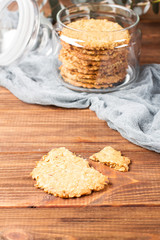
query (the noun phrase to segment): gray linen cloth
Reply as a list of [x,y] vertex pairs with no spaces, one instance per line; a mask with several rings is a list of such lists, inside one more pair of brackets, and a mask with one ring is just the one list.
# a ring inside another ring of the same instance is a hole
[[[153,151],[160,152],[160,65],[156,64],[142,66],[138,80],[123,90],[115,92],[102,94],[84,93],[76,92],[68,89],[61,84],[55,72],[55,62],[53,58],[34,54],[32,53],[24,59],[19,64],[0,69],[0,85],[10,90],[16,97],[25,102],[33,104],[49,105],[53,105],[66,108],[89,108],[97,114],[98,118],[105,120],[112,129],[116,130],[125,138],[133,143]],[[106,138],[107,136],[107,130],[106,132]]]

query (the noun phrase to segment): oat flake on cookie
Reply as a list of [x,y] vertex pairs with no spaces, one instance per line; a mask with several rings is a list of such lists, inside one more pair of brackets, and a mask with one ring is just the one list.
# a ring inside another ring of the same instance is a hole
[[55,196],[58,196],[62,198],[68,198],[79,197],[85,195],[91,194],[92,191],[99,191],[103,189],[108,183],[108,178],[93,168],[89,166],[88,162],[84,159],[75,155],[64,147],[60,147],[62,148],[57,148],[50,151],[47,155],[43,156],[41,160],[37,164],[37,165],[33,170],[31,174],[32,178],[36,180],[35,186],[42,189],[46,192]]

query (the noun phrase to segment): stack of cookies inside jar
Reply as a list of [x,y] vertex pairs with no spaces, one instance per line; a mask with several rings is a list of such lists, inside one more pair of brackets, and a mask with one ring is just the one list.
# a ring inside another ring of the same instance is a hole
[[127,73],[128,63],[128,45],[130,40],[130,36],[127,30],[122,28],[118,23],[110,21],[106,19],[82,19],[70,23],[65,26],[62,30],[60,34],[61,42],[62,47],[59,55],[59,59],[61,62],[60,73],[66,83],[70,84],[74,86],[89,89],[102,89],[111,88],[118,85],[123,83]]

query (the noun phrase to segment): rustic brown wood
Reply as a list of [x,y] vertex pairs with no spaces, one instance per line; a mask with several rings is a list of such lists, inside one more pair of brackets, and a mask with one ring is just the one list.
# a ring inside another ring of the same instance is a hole
[[141,64],[158,63],[160,63],[160,22],[154,22],[156,23],[148,22],[150,23],[144,22],[142,21],[140,24],[140,28],[142,31],[142,47],[141,60]]
[[[101,239],[99,240],[113,239],[120,240],[122,239],[147,240],[151,239],[160,240],[160,209],[156,207],[106,207],[96,207],[76,208],[70,207],[72,208],[54,208],[26,209],[22,208],[18,209],[2,209],[0,215],[0,226],[3,226],[2,231],[2,235],[9,235],[9,232],[22,234],[24,235],[28,235],[28,239],[41,240],[94,240]],[[18,240],[20,239],[14,237],[10,240]],[[20,240],[25,240],[24,238]]]
[[71,0],[60,0],[60,3],[66,7],[67,7],[73,4]]
[[[67,110],[59,108],[45,107],[36,106],[32,105],[32,110],[1,110],[0,129],[1,136],[0,141],[1,150],[0,159],[0,173],[1,183],[0,188],[1,192],[0,199],[0,206],[58,206],[65,205],[63,206],[109,205],[136,205],[138,204],[155,205],[160,203],[159,199],[157,198],[160,194],[159,154],[151,152],[134,145],[121,137],[119,133],[108,128],[106,123],[97,119],[94,113],[87,110]],[[66,146],[72,151],[82,155],[87,158],[95,152],[101,150],[105,145],[110,145],[122,152],[131,159],[132,163],[130,172],[126,173],[121,173],[113,170],[99,163],[89,162],[96,168],[109,177],[111,184],[106,190],[99,193],[94,193],[90,196],[83,197],[78,199],[65,200],[48,195],[42,191],[34,188],[33,185],[34,183],[30,176],[30,173],[41,156],[54,147]]]
[[140,17],[142,19],[140,20],[146,23],[150,23],[150,22],[154,23],[155,21],[155,23],[159,22],[160,24],[160,13],[156,14],[153,12],[152,8],[150,8],[148,12]]
[[[65,109],[49,106],[30,105],[20,101],[7,90],[1,87],[0,90],[0,234],[0,240],[11,240],[28,239],[44,240],[65,239],[69,240],[82,239],[90,240],[93,239],[160,239],[160,154],[142,148],[133,144],[121,137],[119,133],[109,128],[105,122],[98,119],[95,114],[88,109],[81,110],[73,109]],[[93,166],[104,174],[108,175],[111,184],[104,190],[82,198],[66,200],[53,197],[34,187],[34,181],[30,178],[30,173],[38,160],[53,147],[57,147],[64,146],[86,158],[106,145],[110,145],[120,151],[131,159],[130,171],[126,173],[117,172],[101,164],[90,161]],[[148,63],[160,63],[160,27],[159,18],[153,23],[150,18],[143,17],[140,25],[143,34],[141,64]]]

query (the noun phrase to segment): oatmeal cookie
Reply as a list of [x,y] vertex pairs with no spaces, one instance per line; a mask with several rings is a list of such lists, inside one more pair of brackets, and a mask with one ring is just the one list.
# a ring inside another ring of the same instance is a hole
[[123,45],[128,45],[130,40],[130,37],[128,31],[124,29],[117,23],[110,21],[106,19],[82,19],[77,21],[69,23],[67,26],[67,28],[63,28],[63,29],[60,35],[62,42],[65,38],[65,42],[70,43],[70,39],[74,39],[75,43],[86,48],[87,49],[101,50],[108,49],[113,49],[118,46]]
[[92,55],[85,54],[79,51],[69,51],[63,48],[62,48],[60,52],[61,56],[75,57],[79,59],[90,61],[94,61],[97,62],[102,61],[106,61],[108,62],[109,60],[114,62],[114,60],[125,58],[126,59],[128,52],[126,48],[116,50],[116,48],[113,52],[113,49],[111,54],[108,49],[108,53],[103,54],[99,54],[95,52],[95,53],[96,54]]
[[77,21],[69,23],[66,28],[63,28],[60,35],[62,46],[59,56],[59,60],[61,61],[62,65],[60,68],[61,75],[65,81],[75,86],[79,86],[87,88],[105,88],[115,86],[123,82],[127,73],[128,65],[128,48],[130,40],[130,36],[127,30],[123,29],[118,23],[113,22],[106,19],[82,19]]
[[125,47],[118,47],[114,49],[106,49],[100,50],[92,49],[88,49],[84,47],[78,47],[61,40],[61,44],[63,49],[67,50],[69,52],[73,52],[88,55],[95,55],[93,56],[102,55],[112,55],[116,49],[117,53],[119,50],[120,52],[124,49],[125,52],[127,48]]
[[[93,80],[88,80],[88,78],[85,82],[85,79],[80,79],[79,81],[73,80],[69,78],[68,78],[64,75],[62,75],[62,76],[65,81],[66,82],[72,85],[79,87],[87,88],[91,89],[93,88],[98,89],[102,89],[100,88],[104,89],[107,88],[112,87],[114,86],[113,82],[111,81],[113,78],[108,80],[112,83],[106,83],[106,79],[98,80],[99,81]],[[124,79],[120,80],[119,78],[119,80],[115,85],[116,85],[120,84],[123,80]]]
[[100,68],[97,70],[90,70],[90,68],[85,68],[85,67],[82,69],[78,68],[74,68],[71,66],[72,68],[67,68],[66,65],[63,65],[59,68],[61,72],[61,74],[69,75],[67,74],[71,75],[72,80],[73,78],[78,80],[78,78],[83,78],[87,79],[87,78],[91,79],[106,78],[109,76],[113,76],[114,73],[115,81],[117,76],[125,77],[126,73],[126,66],[122,68],[121,66],[121,69],[119,65],[116,64],[108,68]]
[[110,167],[115,169],[116,170],[123,172],[128,171],[129,167],[128,166],[130,163],[130,159],[126,157],[122,156],[120,151],[116,151],[116,150],[109,146],[107,146],[99,152],[94,154],[91,156],[90,157],[91,160],[98,161],[105,164]]
[[36,167],[33,170],[31,174],[32,178],[36,180],[35,186],[42,189],[46,192],[62,198],[68,198],[79,197],[85,195],[91,194],[92,191],[99,191],[103,189],[108,183],[108,178],[93,168],[91,168],[86,160],[82,158],[75,155],[64,147],[60,147],[62,148],[57,148],[52,150],[46,155],[42,157],[41,161],[38,162]]
[[103,81],[103,83],[115,83],[119,81],[119,80],[124,78],[126,74],[126,70],[125,69],[122,71],[114,74],[114,77],[112,74],[108,75],[106,74],[108,73],[101,74],[103,73],[97,72],[97,74],[84,74],[74,71],[70,71],[72,70],[67,69],[62,66],[60,69],[61,71],[61,75],[65,76],[73,80],[82,81],[83,79],[86,80]]

